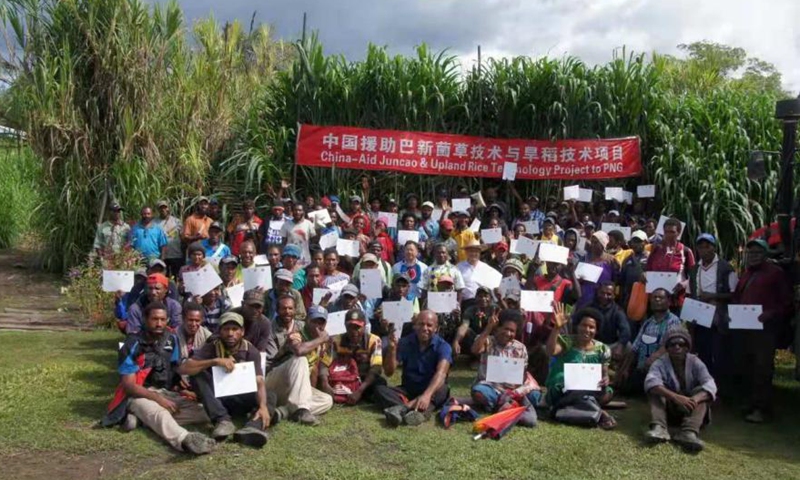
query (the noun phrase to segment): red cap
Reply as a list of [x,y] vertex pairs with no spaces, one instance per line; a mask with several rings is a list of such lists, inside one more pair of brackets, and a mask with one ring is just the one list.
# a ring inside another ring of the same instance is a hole
[[503,241],[499,242],[494,245],[494,250],[501,251],[508,251],[509,247],[507,243]]
[[454,228],[454,225],[452,220],[450,219],[443,219],[440,224],[442,228]]
[[147,285],[161,284],[167,289],[169,285],[169,281],[167,277],[159,273],[148,275],[147,280]]
[[326,208],[330,207],[332,204],[331,200],[326,196],[325,196],[321,198],[320,202],[321,206],[325,207]]

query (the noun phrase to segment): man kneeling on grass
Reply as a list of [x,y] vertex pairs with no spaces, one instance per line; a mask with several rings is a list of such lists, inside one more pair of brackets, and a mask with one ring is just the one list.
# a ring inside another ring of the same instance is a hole
[[392,426],[398,426],[404,423],[408,425],[419,425],[429,418],[435,408],[440,408],[449,397],[449,387],[446,382],[449,369],[453,361],[451,346],[437,334],[438,328],[438,318],[435,312],[428,310],[420,312],[414,325],[414,332],[398,341],[396,332],[391,331],[383,369],[387,376],[391,376],[399,363],[403,365],[402,381],[400,387],[390,387],[382,385],[375,388],[375,400],[383,408],[388,424]]
[[[195,350],[192,356],[177,369],[180,374],[191,376],[191,384],[215,426],[212,436],[219,442],[233,435],[236,442],[260,448],[266,444],[268,437],[266,430],[270,425],[271,415],[268,406],[260,353],[253,345],[244,338],[244,318],[235,312],[227,312],[220,317],[218,335],[211,338],[202,348]],[[216,396],[211,367],[218,366],[229,372],[233,371],[236,363],[252,362],[256,381],[257,392],[220,397]],[[252,416],[244,427],[238,430],[232,422],[231,415],[241,413]],[[274,394],[271,399],[273,413],[275,400]]]
[[[699,452],[705,447],[699,436],[700,428],[708,421],[710,405],[716,395],[717,387],[706,366],[697,356],[688,353],[691,348],[691,335],[682,327],[674,327],[667,332],[663,343],[668,354],[657,359],[650,368],[645,380],[645,390],[648,395],[651,412],[651,428],[646,435],[647,439],[655,443],[673,440],[689,452]],[[668,423],[681,425],[681,432],[671,438],[669,433]]]
[[127,410],[129,414],[122,429],[130,430],[135,427],[137,418],[157,435],[165,440],[175,449],[200,455],[210,453],[215,447],[214,440],[200,433],[189,432],[180,425],[196,423],[203,424],[210,420],[199,404],[172,391],[179,378],[176,371],[180,362],[180,351],[178,337],[166,329],[168,321],[167,306],[160,302],[153,302],[144,307],[142,328],[139,332],[128,335],[119,353],[119,372],[121,376],[121,390],[128,399]]

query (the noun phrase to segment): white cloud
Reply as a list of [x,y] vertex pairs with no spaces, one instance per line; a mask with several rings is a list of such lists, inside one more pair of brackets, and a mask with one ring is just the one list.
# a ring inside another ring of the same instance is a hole
[[615,49],[624,45],[630,51],[680,54],[676,45],[704,39],[743,48],[751,55],[773,63],[783,75],[785,87],[796,94],[800,87],[800,30],[795,26],[800,14],[800,3],[796,0],[668,0],[383,0],[370,2],[353,0],[274,0],[266,4],[252,0],[181,0],[181,4],[190,19],[206,15],[212,11],[219,20],[238,18],[248,23],[254,10],[258,11],[258,20],[272,23],[281,37],[294,38],[300,34],[303,12],[308,12],[310,28],[318,31],[327,52],[345,54],[350,60],[362,57],[369,42],[388,46],[393,53],[411,54],[415,45],[425,42],[436,50],[448,48],[454,53],[463,56],[466,68],[475,57],[478,44],[487,55],[574,55],[591,64],[609,62]]

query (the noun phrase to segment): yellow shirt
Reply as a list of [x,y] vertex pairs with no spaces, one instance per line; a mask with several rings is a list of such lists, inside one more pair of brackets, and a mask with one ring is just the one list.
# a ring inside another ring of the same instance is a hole
[[455,241],[458,247],[457,254],[457,261],[460,262],[467,260],[467,254],[463,247],[467,244],[476,239],[475,233],[468,228],[460,231],[454,230],[451,235],[451,236]]

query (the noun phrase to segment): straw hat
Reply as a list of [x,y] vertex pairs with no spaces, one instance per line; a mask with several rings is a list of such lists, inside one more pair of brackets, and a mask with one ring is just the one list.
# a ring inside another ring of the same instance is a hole
[[487,249],[487,245],[481,244],[478,240],[474,239],[472,239],[461,248],[464,250],[476,249],[482,252],[486,250]]

